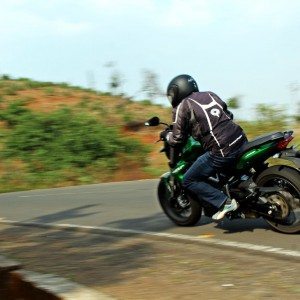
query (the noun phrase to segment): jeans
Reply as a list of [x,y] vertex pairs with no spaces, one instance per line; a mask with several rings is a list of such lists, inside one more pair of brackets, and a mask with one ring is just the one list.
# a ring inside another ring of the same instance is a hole
[[209,152],[207,152],[198,158],[188,170],[185,174],[183,180],[183,187],[189,191],[197,195],[198,198],[209,203],[218,209],[220,209],[226,201],[228,197],[223,192],[207,183],[207,178],[211,176],[216,174],[216,172],[227,167],[229,167],[234,163],[239,152],[236,152],[226,157],[222,157],[216,156]]

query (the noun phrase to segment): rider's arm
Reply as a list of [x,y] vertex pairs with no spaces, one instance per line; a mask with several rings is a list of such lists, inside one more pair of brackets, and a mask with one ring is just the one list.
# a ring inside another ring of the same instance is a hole
[[223,101],[224,105],[223,110],[231,120],[233,120],[234,116],[232,112],[228,110],[227,104],[224,102]]
[[173,108],[173,129],[171,133],[169,134],[168,139],[168,143],[172,146],[180,145],[181,144],[185,142],[188,136],[188,129],[189,117],[190,113],[188,108],[187,101],[183,100],[174,110]]

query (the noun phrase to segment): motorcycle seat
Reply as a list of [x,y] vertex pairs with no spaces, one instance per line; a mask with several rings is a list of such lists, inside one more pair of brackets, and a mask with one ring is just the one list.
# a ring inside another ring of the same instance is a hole
[[276,132],[272,133],[260,136],[250,141],[243,146],[242,147],[240,154],[240,156],[247,152],[248,151],[267,143],[270,142],[282,139],[284,138],[284,133],[282,132]]

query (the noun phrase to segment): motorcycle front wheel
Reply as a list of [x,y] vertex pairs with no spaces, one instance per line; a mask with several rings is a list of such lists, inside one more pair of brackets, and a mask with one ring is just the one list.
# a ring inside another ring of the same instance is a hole
[[158,186],[158,198],[161,206],[164,212],[176,225],[183,226],[192,226],[196,224],[200,220],[202,213],[202,207],[198,201],[190,196],[185,194],[180,185],[175,183],[176,185],[176,189],[175,196],[172,197],[172,190],[169,184],[165,179],[161,179]]

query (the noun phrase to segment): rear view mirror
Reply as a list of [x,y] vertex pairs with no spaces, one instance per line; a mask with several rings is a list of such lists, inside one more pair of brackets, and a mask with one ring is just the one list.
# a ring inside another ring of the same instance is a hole
[[153,117],[147,121],[145,123],[146,126],[158,126],[160,124],[160,120],[159,118],[155,116],[156,117]]

